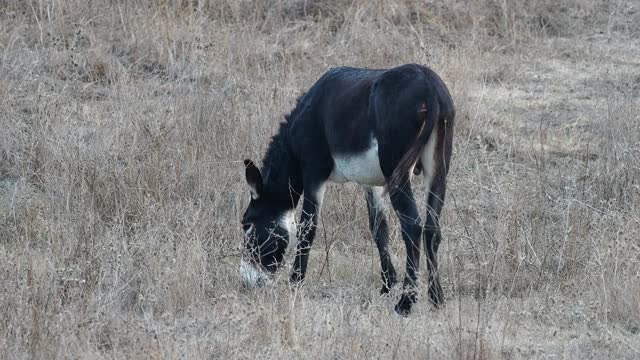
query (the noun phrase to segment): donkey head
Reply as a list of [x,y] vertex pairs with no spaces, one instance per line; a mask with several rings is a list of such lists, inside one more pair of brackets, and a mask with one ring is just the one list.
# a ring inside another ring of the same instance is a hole
[[292,218],[293,213],[275,193],[271,193],[263,181],[262,174],[252,161],[248,159],[244,161],[246,171],[245,176],[251,192],[251,199],[242,219],[242,227],[244,234],[244,243],[240,269],[243,286],[248,287],[259,287],[270,283],[275,272],[281,265],[289,242],[294,232]]

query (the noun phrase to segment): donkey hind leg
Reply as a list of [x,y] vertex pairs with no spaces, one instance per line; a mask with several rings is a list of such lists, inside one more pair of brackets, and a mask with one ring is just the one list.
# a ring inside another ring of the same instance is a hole
[[305,279],[306,272],[309,254],[312,245],[316,234],[316,230],[318,222],[318,217],[321,207],[322,201],[324,196],[325,184],[323,183],[318,185],[310,186],[305,185],[303,197],[303,203],[302,212],[300,220],[300,228],[298,233],[299,241],[297,245],[296,253],[292,272],[290,276],[290,282],[295,284],[300,283]]
[[437,307],[444,305],[443,291],[440,282],[438,271],[437,253],[442,238],[441,233],[439,220],[445,197],[446,189],[446,179],[442,176],[438,176],[434,178],[427,196],[427,206],[426,219],[423,231],[423,239],[429,275],[428,281],[429,283],[429,296],[432,303]]
[[369,226],[379,253],[381,265],[381,275],[383,283],[381,291],[381,294],[387,294],[390,290],[397,282],[396,272],[391,259],[388,249],[388,241],[389,235],[388,224],[384,212],[384,205],[382,195],[383,187],[366,187],[365,192],[368,212]]
[[402,236],[405,243],[407,256],[406,263],[406,272],[403,284],[403,293],[399,301],[395,307],[395,311],[401,315],[405,316],[409,314],[412,306],[416,301],[416,293],[417,273],[419,269],[420,247],[420,235],[422,230],[420,217],[412,190],[408,177],[402,180],[403,185],[398,188],[393,190],[390,194],[392,204],[399,218],[401,224]]

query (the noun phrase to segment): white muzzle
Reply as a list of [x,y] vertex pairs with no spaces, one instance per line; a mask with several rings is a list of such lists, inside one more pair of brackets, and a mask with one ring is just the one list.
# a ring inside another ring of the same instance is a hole
[[254,288],[269,285],[273,282],[272,277],[267,273],[253,264],[241,258],[240,265],[240,273],[242,284],[245,288]]

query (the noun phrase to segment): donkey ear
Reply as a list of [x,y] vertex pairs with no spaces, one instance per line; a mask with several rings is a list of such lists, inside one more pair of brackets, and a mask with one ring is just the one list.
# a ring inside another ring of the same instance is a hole
[[245,158],[244,162],[245,168],[245,174],[246,180],[250,188],[251,196],[254,200],[258,198],[262,192],[263,188],[263,181],[262,176],[259,170],[251,160]]

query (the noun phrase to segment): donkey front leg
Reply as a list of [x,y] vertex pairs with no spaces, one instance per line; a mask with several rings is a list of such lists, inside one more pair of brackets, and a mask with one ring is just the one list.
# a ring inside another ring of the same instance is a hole
[[416,301],[416,291],[417,273],[419,269],[420,247],[420,239],[422,230],[420,217],[410,183],[407,179],[402,182],[404,185],[394,190],[390,193],[390,198],[393,206],[399,218],[401,225],[403,239],[405,243],[407,256],[406,263],[406,272],[403,285],[403,293],[399,301],[395,307],[395,311],[404,316],[409,314],[412,306]]
[[298,233],[299,240],[296,252],[293,269],[290,279],[291,283],[299,283],[303,281],[305,277],[307,266],[309,253],[315,237],[319,214],[324,194],[324,184],[316,186],[305,186],[302,212],[300,222],[300,227]]

